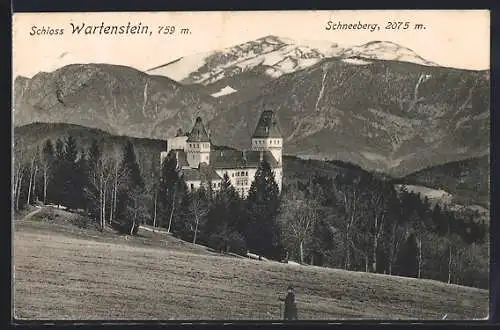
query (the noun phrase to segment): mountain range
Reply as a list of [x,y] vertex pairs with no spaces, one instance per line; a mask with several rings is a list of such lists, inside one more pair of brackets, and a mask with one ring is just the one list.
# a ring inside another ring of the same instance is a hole
[[215,144],[248,149],[252,130],[261,111],[269,109],[277,113],[284,137],[284,153],[305,158],[336,159],[357,164],[367,169],[403,176],[430,166],[489,155],[490,110],[489,105],[489,71],[475,71],[442,67],[424,59],[409,49],[391,42],[377,41],[354,47],[342,47],[333,43],[298,43],[272,35],[222,50],[184,57],[143,72],[129,67],[107,64],[72,64],[51,72],[42,72],[30,78],[17,77],[14,86],[14,124],[18,126],[37,122],[74,124],[103,130],[113,134],[164,140],[175,133],[178,128],[189,129],[197,115],[203,116]]
[[150,74],[168,77],[185,85],[197,85],[202,86],[204,91],[217,98],[239,102],[257,96],[261,87],[269,82],[286,74],[296,72],[314,65],[326,58],[336,57],[353,64],[367,63],[371,60],[392,60],[403,61],[432,66],[437,64],[424,59],[410,49],[388,41],[373,41],[366,44],[352,47],[343,47],[336,43],[319,41],[310,41],[299,42],[286,38],[269,35],[261,38],[223,49],[186,56],[152,68],[146,71]]

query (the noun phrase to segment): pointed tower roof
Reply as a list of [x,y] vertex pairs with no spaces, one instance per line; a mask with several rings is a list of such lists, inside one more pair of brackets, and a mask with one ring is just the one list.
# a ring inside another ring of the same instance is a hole
[[187,140],[187,142],[210,142],[210,140],[208,134],[202,121],[201,117],[197,117],[194,125],[191,131]]
[[263,111],[258,122],[254,133],[252,138],[282,138],[281,130],[276,116],[274,112],[270,110],[265,110],[267,111]]

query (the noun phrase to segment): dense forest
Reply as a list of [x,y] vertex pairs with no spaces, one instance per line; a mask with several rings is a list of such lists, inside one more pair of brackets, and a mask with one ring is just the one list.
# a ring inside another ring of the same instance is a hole
[[181,239],[208,246],[223,253],[244,254],[248,251],[273,260],[294,260],[301,263],[359,271],[432,279],[463,285],[488,288],[489,260],[489,224],[478,220],[477,214],[466,209],[453,210],[442,204],[432,204],[425,198],[402,188],[397,190],[391,180],[351,165],[340,171],[331,171],[332,164],[326,162],[321,166],[312,166],[307,161],[294,163],[295,168],[285,166],[285,178],[283,188],[280,192],[269,164],[262,162],[247,197],[242,200],[231,185],[228,177],[224,177],[220,190],[212,191],[210,182],[197,191],[189,192],[173,156],[168,156],[160,167],[158,155],[149,155],[153,160],[145,168],[132,141],[103,150],[103,141],[94,138],[88,145],[80,145],[73,135],[47,140],[33,148],[28,148],[18,139],[14,148],[13,193],[13,207],[17,211],[32,203],[60,204],[75,212],[82,212],[88,216],[88,220],[103,229],[108,225],[120,232],[132,235],[139,234],[139,224],[146,224],[164,228]]

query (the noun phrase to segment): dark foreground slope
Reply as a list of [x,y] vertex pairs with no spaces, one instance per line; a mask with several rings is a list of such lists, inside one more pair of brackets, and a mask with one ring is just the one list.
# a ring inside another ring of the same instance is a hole
[[[478,318],[485,318],[488,314],[488,291],[445,284],[440,282],[308,266],[296,266],[273,262],[266,262],[211,254],[201,249],[193,249],[191,244],[178,245],[173,238],[164,239],[166,246],[146,245],[119,239],[109,240],[106,233],[94,232],[79,236],[68,224],[44,223],[44,215],[15,224],[13,252],[15,269],[14,292],[14,313],[17,318],[28,319],[105,320],[202,320],[280,320],[283,306],[278,300],[289,283],[295,284],[299,317],[304,320],[375,319],[442,319],[445,314],[448,320]],[[65,218],[65,212],[59,212],[60,218]],[[145,240],[140,237],[131,239]]]

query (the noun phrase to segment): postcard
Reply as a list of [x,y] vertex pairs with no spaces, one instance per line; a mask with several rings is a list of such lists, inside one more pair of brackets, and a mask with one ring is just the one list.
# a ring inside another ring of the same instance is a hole
[[14,13],[13,18],[12,201],[13,259],[13,314],[17,320],[52,320],[263,321],[320,320],[338,322],[353,320],[483,320],[489,318],[490,130],[490,13],[485,10],[388,10],[282,11]]

